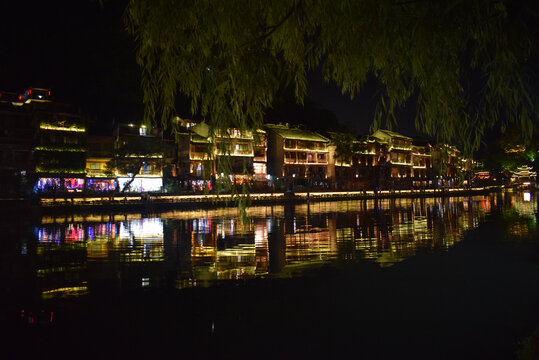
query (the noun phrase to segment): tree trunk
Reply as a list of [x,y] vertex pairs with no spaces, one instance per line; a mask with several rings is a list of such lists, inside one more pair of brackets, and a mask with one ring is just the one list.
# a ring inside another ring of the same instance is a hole
[[141,169],[143,164],[141,162],[138,167],[137,171],[133,172],[133,175],[129,181],[125,184],[123,188],[123,189],[119,192],[123,194],[127,189],[128,189],[135,179],[136,175],[140,172],[140,168]]

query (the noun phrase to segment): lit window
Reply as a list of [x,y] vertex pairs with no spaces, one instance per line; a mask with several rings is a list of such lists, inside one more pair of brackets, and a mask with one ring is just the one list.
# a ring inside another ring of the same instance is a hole
[[145,127],[144,125],[140,127],[139,130],[139,135],[142,136],[146,136],[147,132],[146,131],[146,125]]

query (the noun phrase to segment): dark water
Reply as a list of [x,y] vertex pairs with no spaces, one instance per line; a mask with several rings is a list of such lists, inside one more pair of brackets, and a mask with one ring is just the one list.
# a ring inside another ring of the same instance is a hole
[[[281,315],[291,302],[310,302],[317,291],[335,291],[345,299],[347,284],[366,278],[376,282],[369,292],[374,310],[378,301],[374,293],[387,284],[407,282],[379,276],[416,276],[437,269],[436,262],[460,243],[473,236],[482,224],[497,223],[500,239],[513,239],[511,247],[523,263],[537,264],[537,247],[519,243],[518,239],[534,237],[537,230],[537,201],[535,193],[516,192],[469,197],[324,202],[298,205],[253,207],[248,210],[248,222],[241,221],[237,210],[232,208],[192,211],[171,211],[153,215],[133,214],[70,214],[66,216],[43,216],[36,219],[6,218],[1,221],[3,303],[5,324],[16,324],[23,337],[29,332],[51,334],[51,329],[69,334],[71,330],[84,333],[85,324],[67,321],[71,316],[95,317],[102,305],[109,310],[99,326],[114,328],[127,317],[134,316],[138,335],[130,335],[122,340],[124,344],[138,341],[139,332],[153,332],[162,327],[178,332],[185,331],[192,336],[190,344],[215,340],[215,318],[229,327],[226,344],[213,347],[231,356],[230,331],[248,332],[262,325],[244,314],[259,318],[261,313]],[[327,319],[320,323],[310,321],[310,331],[317,326],[333,342],[342,340],[343,335],[335,339],[325,333],[333,327],[341,328],[335,310],[323,310]],[[493,245],[486,242],[472,248],[463,264],[481,264]],[[330,300],[331,296],[327,294],[314,296],[327,307],[354,306],[346,301]],[[318,313],[320,304],[301,307],[305,313],[293,322],[292,327]],[[168,319],[178,316],[190,319],[181,326],[156,319],[159,315]],[[56,335],[45,342],[45,353],[53,351],[50,347],[64,344]],[[171,315],[181,306],[193,309],[199,315]],[[427,285],[437,293],[446,291],[435,282]],[[417,311],[411,304],[409,312],[403,307],[395,316]],[[243,310],[243,300],[248,299],[251,310]],[[358,275],[357,263],[367,267]],[[270,332],[278,341],[285,335]],[[248,280],[264,277],[263,284]],[[261,310],[252,301],[269,307]],[[404,292],[395,293],[397,303]],[[364,334],[365,342],[376,340]],[[318,342],[310,336],[305,342]],[[167,330],[169,341],[175,337]],[[539,279],[533,272],[530,279]],[[520,334],[530,330],[522,328]],[[87,327],[95,329],[96,323]]]

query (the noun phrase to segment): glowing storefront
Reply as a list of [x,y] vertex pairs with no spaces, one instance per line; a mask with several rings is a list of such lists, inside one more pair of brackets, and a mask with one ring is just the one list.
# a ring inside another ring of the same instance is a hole
[[[163,186],[163,182],[162,177],[136,177],[133,181],[129,186],[129,191],[136,192],[156,192],[161,191]],[[126,184],[127,184],[131,181],[131,177],[118,177],[118,185],[120,190],[122,190]]]

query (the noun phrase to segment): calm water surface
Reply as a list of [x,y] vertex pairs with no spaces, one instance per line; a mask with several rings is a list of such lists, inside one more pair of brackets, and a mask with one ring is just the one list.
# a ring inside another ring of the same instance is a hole
[[531,223],[516,222],[510,230],[515,234],[524,233],[536,223],[537,203],[534,193],[515,193],[470,197],[368,200],[328,202],[295,205],[253,207],[248,210],[249,222],[242,223],[235,208],[189,211],[170,211],[149,216],[138,214],[71,214],[67,216],[44,216],[32,222],[3,221],[1,225],[6,236],[3,240],[2,269],[8,291],[14,300],[23,303],[62,298],[83,297],[91,293],[108,292],[112,289],[163,288],[183,289],[189,287],[208,286],[220,281],[235,281],[260,277],[295,277],[328,262],[366,260],[387,267],[413,256],[421,249],[444,251],[461,241],[465,234],[494,213],[510,210],[531,219]]

